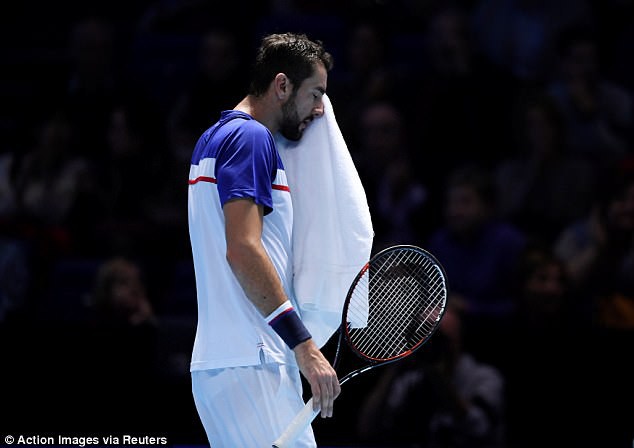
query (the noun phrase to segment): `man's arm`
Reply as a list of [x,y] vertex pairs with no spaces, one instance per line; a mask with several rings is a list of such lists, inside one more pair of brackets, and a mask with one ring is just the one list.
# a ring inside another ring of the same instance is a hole
[[[227,202],[224,206],[226,240],[227,246],[227,260],[249,299],[265,318],[288,300],[278,275],[261,242],[263,223],[263,207],[257,204],[251,199],[236,199]],[[334,399],[340,394],[340,386],[335,371],[312,340],[312,338],[298,344],[293,348],[300,370],[309,383],[315,405],[321,407],[321,417],[332,417]]]

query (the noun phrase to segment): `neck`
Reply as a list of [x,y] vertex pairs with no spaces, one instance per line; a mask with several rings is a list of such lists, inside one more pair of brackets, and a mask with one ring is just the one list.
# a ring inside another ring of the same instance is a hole
[[279,116],[282,110],[270,101],[268,94],[260,96],[248,95],[234,107],[234,110],[245,112],[264,125],[273,134],[279,130]]

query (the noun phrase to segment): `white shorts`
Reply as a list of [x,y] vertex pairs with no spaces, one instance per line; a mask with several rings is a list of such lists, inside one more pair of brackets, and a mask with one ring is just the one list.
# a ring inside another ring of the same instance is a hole
[[[270,448],[294,417],[304,407],[301,378],[297,368],[281,364],[270,363],[260,365],[196,371],[191,372],[193,396],[197,410],[212,448]],[[304,448],[317,448],[312,429],[310,425],[294,446]]]

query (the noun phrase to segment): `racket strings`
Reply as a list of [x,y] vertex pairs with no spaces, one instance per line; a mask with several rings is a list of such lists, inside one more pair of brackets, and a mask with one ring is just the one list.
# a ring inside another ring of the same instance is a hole
[[[378,316],[386,314],[386,308],[394,304],[388,300],[379,300],[381,299],[393,297],[396,293],[397,288],[401,287],[401,291],[403,285],[393,281],[388,278],[383,278],[382,281],[377,281],[381,272],[388,272],[393,267],[394,262],[386,269],[387,262],[383,267],[377,270],[376,268],[372,270],[373,274],[372,288],[368,291],[366,285],[370,282],[359,282],[354,295],[357,300],[351,302],[352,306],[348,311],[348,315],[354,314],[359,319],[364,317],[367,319],[368,311],[367,307],[371,306],[373,310],[372,316]],[[370,324],[370,328],[366,328],[366,334],[373,328]],[[366,273],[366,281],[370,274]],[[402,296],[409,297],[410,293]],[[368,304],[370,297],[373,301]]]
[[[360,351],[375,358],[387,358],[393,356],[393,354],[403,352],[407,348],[408,341],[404,336],[403,328],[396,327],[398,324],[402,326],[406,319],[398,318],[387,324],[384,320],[374,319],[370,320],[366,330],[358,333],[356,345]],[[406,312],[405,305],[401,311]]]
[[364,355],[375,360],[385,360],[399,356],[415,348],[432,333],[444,311],[445,295],[445,280],[441,269],[425,255],[415,250],[404,250],[390,253],[385,259],[379,260],[370,267],[356,285],[347,310],[347,322],[356,322],[357,328],[348,328],[348,336],[353,346]]
[[[392,357],[411,349],[415,346],[430,333],[434,326],[432,321],[423,316],[426,311],[421,311],[421,304],[414,301],[400,304],[401,308],[400,312],[390,323],[380,319],[370,322],[369,328],[373,328],[378,329],[371,334],[365,334],[365,343],[358,343],[365,353],[374,353],[374,358],[387,358]],[[403,294],[413,294],[409,287],[407,292],[399,291]],[[415,295],[420,295],[420,292],[414,292]],[[429,309],[429,304],[424,308]]]
[[[402,308],[393,320],[391,329],[383,323],[377,322],[377,328],[382,329],[376,335],[379,340],[388,342],[388,344],[378,348],[383,350],[378,353],[379,357],[389,357],[410,349],[429,334],[434,327],[436,316],[432,316],[431,309],[433,305],[432,301],[426,301],[420,302],[420,297],[428,297],[431,291],[425,290],[421,296],[420,283],[414,284],[415,280],[404,277],[403,281],[391,282],[392,287],[390,291],[391,296],[398,295],[412,299],[402,303]],[[383,308],[391,303],[387,300],[383,300]],[[405,275],[416,276],[416,273],[409,272]]]

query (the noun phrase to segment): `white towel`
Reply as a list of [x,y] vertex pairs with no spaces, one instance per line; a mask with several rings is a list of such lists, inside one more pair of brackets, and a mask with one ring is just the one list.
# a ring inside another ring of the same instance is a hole
[[317,345],[321,348],[340,326],[343,304],[348,290],[356,275],[369,259],[371,253],[374,234],[366,194],[337,122],[330,99],[324,94],[324,116],[313,121],[299,142],[288,141],[279,134],[274,137],[284,164],[292,199],[294,215],[293,230],[293,266],[294,272],[293,287],[302,318]]

